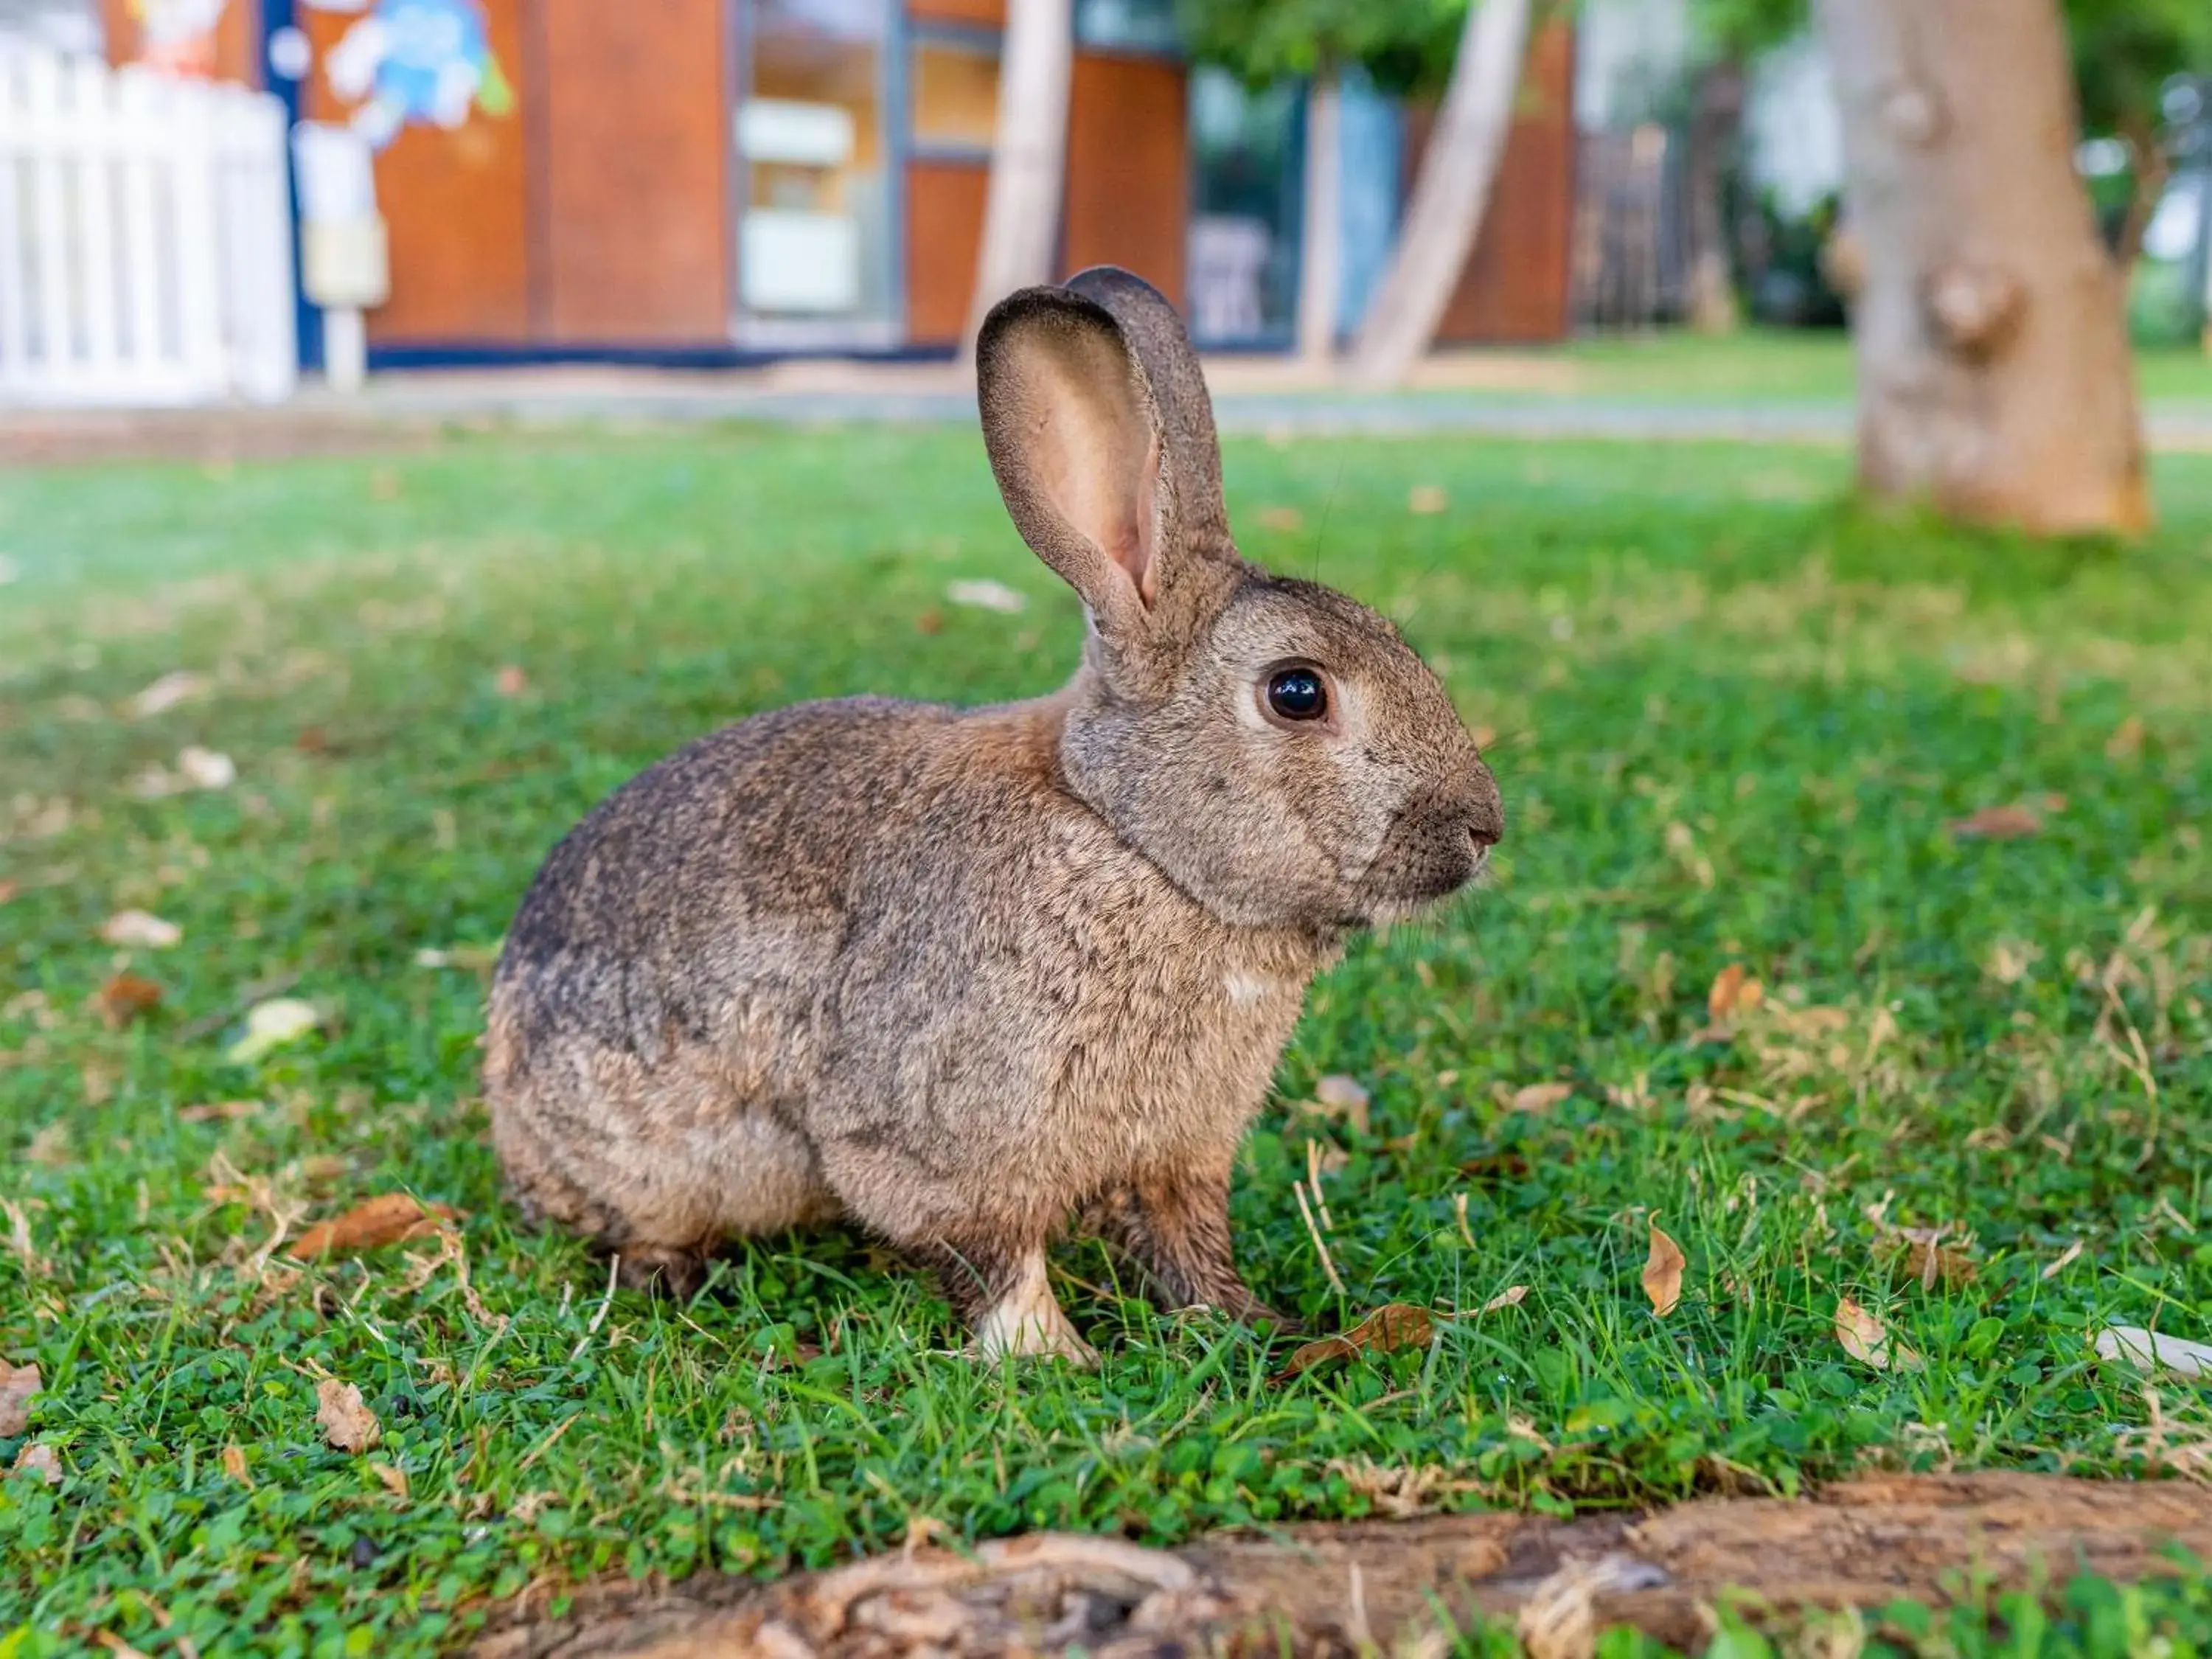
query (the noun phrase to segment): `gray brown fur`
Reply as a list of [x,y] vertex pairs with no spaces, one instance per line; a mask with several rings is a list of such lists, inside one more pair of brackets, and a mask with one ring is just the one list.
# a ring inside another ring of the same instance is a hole
[[[1127,1255],[1163,1303],[1263,1315],[1232,1265],[1226,1213],[1231,1166],[1316,973],[1354,928],[1414,911],[1468,881],[1503,830],[1498,793],[1440,685],[1385,620],[1329,589],[1271,576],[1237,557],[1220,501],[1218,451],[1194,356],[1165,301],[1123,272],[1088,272],[1065,289],[1024,290],[994,310],[978,350],[986,441],[1012,515],[1034,549],[1078,589],[1091,618],[1082,664],[1066,689],[1034,702],[969,710],[866,698],[781,709],[726,727],[647,770],[599,806],[547,859],[512,927],[493,988],[485,1080],[499,1155],[524,1209],[617,1252],[627,1273],[688,1289],[723,1239],[840,1220],[857,1224],[934,1267],[984,1351],[1087,1355],[1043,1283],[1044,1244],[1077,1212]],[[1287,726],[1263,710],[1267,671],[1292,659],[1332,677],[1328,728]]]

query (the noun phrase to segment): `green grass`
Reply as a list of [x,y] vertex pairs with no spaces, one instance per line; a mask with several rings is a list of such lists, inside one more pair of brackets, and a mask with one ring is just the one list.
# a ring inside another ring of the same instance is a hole
[[[62,1482],[0,1481],[0,1654],[40,1654],[109,1632],[148,1651],[406,1651],[455,1639],[487,1599],[607,1572],[769,1571],[893,1542],[925,1516],[967,1537],[1063,1525],[1169,1540],[1218,1525],[1364,1514],[1389,1493],[1446,1504],[1638,1504],[1723,1487],[1790,1489],[1869,1465],[2146,1472],[2144,1380],[2088,1351],[2107,1321],[2212,1336],[2212,872],[2203,842],[2212,798],[2212,463],[2160,466],[2161,532],[2136,549],[2051,548],[1861,518],[1836,506],[1848,459],[1801,452],[1382,441],[1230,447],[1230,491],[1251,555],[1343,586],[1399,615],[1490,743],[1510,811],[1497,883],[1436,922],[1364,943],[1318,987],[1243,1166],[1234,1218],[1255,1286],[1323,1330],[1392,1299],[1458,1310],[1431,1346],[1279,1382],[1281,1352],[1204,1318],[1162,1319],[1115,1297],[1094,1249],[1065,1251],[1063,1294],[1106,1358],[1099,1373],[971,1366],[932,1291],[850,1237],[746,1248],[688,1309],[618,1295],[574,1242],[524,1233],[501,1200],[475,1091],[480,980],[416,952],[495,942],[546,847],[609,787],[694,734],[765,706],[864,690],[981,700],[1049,688],[1075,653],[1077,608],[1006,526],[972,434],[732,431],[468,442],[393,459],[0,474],[0,1358],[44,1368],[29,1438],[58,1451]],[[465,1211],[460,1256],[426,1241],[299,1271],[269,1255],[277,1229],[402,1188]],[[283,983],[326,1012],[321,1032],[250,1066],[225,1060],[246,1004]],[[1887,1225],[1963,1229],[1978,1277],[1928,1291],[1877,1248]],[[330,1450],[314,1424],[321,1376],[358,1383],[386,1433],[371,1458]],[[1839,1296],[1877,1311],[1925,1366],[1877,1373],[1836,1343]],[[141,799],[132,782],[193,743],[235,758],[231,788]],[[1653,1215],[1689,1254],[1682,1304],[1656,1318],[1638,1283]],[[1291,1195],[1314,1139],[1325,1147],[1335,1295]],[[87,1000],[122,965],[164,987],[150,1019],[111,1032]],[[1978,808],[2055,796],[2039,835],[1996,842],[1946,829]],[[1765,983],[1765,1010],[1710,1036],[1706,987],[1732,962]],[[1372,1089],[1368,1133],[1297,1109],[1329,1072]],[[174,949],[118,951],[96,936],[126,906],[180,925]],[[1014,617],[944,603],[954,578],[994,577],[1031,597]],[[205,676],[204,695],[134,720],[132,694],[176,669]],[[2171,1443],[2206,1436],[2200,1399],[2163,1386]],[[1538,1082],[1571,1091],[1540,1112],[1509,1104]],[[1409,514],[1417,484],[1444,486],[1448,512]],[[1303,530],[1261,528],[1262,507],[1296,508]]]
[[[1583,338],[1540,355],[1552,368],[1550,374],[1498,389],[1528,396],[1674,404],[1850,403],[1856,377],[1850,339],[1844,331],[1750,329],[1717,339],[1679,329]],[[2136,357],[2139,391],[2148,408],[2193,412],[2212,406],[2212,358],[2191,347],[2139,348]]]

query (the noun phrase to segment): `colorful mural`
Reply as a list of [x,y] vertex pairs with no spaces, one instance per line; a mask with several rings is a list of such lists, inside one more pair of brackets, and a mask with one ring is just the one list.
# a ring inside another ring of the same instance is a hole
[[327,53],[324,64],[331,87],[340,98],[356,105],[349,124],[374,148],[383,149],[409,125],[425,124],[449,130],[463,127],[474,110],[495,118],[510,113],[515,101],[513,88],[491,51],[481,0],[309,0],[317,10],[362,13]]
[[138,28],[137,61],[167,73],[210,79],[216,74],[218,59],[217,32],[228,0],[130,0],[129,13]]

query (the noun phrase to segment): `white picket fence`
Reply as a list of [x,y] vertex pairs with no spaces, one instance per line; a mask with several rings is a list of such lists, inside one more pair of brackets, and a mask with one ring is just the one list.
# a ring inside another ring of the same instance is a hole
[[148,406],[288,397],[298,379],[284,115],[278,99],[240,87],[188,82],[0,40],[0,404],[54,404]]

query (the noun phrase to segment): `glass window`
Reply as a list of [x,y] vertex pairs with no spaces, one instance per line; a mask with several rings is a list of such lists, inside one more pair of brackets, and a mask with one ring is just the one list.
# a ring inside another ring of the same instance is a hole
[[1178,47],[1174,0],[1078,0],[1073,18],[1076,40],[1085,46],[1148,52],[1171,52]]
[[917,148],[931,150],[989,151],[994,140],[1000,68],[996,49],[988,45],[924,37],[913,45],[910,89],[914,143]]
[[890,0],[757,0],[744,9],[750,21],[746,57],[749,84],[736,112],[734,139],[744,174],[738,238],[740,302],[747,317],[854,325],[883,322],[895,314],[890,185],[881,115],[884,52],[890,24]]
[[1218,69],[1200,68],[1191,75],[1189,97],[1192,193],[1188,276],[1192,334],[1203,344],[1262,344],[1286,341],[1294,329],[1300,207],[1301,88],[1287,83],[1255,94]]

